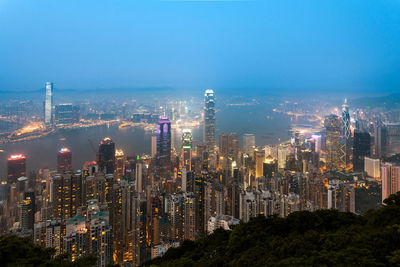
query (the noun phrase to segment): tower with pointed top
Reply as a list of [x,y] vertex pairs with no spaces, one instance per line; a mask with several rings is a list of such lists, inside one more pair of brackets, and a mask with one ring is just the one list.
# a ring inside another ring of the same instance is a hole
[[340,163],[342,168],[347,169],[351,168],[352,152],[352,134],[350,126],[350,120],[349,107],[347,103],[347,99],[346,97],[342,106],[341,127],[340,129],[341,133],[340,154]]
[[204,128],[203,140],[206,147],[206,152],[208,153],[208,157],[209,161],[214,156],[215,142],[215,123],[216,119],[215,114],[215,100],[214,91],[208,88],[205,92],[205,96],[204,103],[205,101],[204,112],[204,123],[205,121]]

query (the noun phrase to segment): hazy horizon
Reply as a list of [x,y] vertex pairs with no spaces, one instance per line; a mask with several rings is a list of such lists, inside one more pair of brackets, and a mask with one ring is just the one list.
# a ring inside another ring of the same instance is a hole
[[170,88],[193,95],[207,88],[212,88],[219,92],[250,92],[255,95],[303,93],[388,94],[397,92],[400,84],[400,20],[396,14],[400,13],[399,1],[289,1],[174,1],[148,0],[108,2],[104,1],[17,1],[1,0],[0,7],[0,91],[31,91],[43,89],[45,81],[53,81],[59,90],[87,90],[100,88],[112,90],[116,88],[146,88],[151,92],[155,88]]

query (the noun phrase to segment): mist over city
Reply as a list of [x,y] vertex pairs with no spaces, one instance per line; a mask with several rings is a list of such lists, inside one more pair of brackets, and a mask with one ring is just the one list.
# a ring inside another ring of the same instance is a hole
[[400,260],[400,78],[400,1],[313,1],[222,0],[52,1],[19,1],[0,0],[0,262],[6,266],[347,266],[399,266]]

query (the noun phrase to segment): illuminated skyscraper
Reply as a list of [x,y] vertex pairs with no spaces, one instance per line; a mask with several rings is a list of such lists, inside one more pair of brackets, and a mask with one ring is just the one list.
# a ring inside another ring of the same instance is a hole
[[71,150],[65,147],[64,147],[60,149],[57,154],[57,169],[58,173],[65,173],[63,172],[68,171],[72,170],[72,154]]
[[26,158],[24,155],[20,154],[14,154],[16,155],[12,155],[8,158],[7,171],[7,182],[8,184],[15,183],[19,177],[26,176]]
[[206,146],[206,152],[208,153],[208,157],[209,159],[214,155],[215,139],[215,123],[216,119],[215,114],[215,98],[213,90],[209,89],[208,88],[205,92],[205,96],[204,117],[204,123],[205,121],[204,129],[203,140]]
[[184,131],[183,129],[182,140],[182,167],[186,167],[186,170],[191,170],[191,166],[192,150],[192,134],[191,130],[185,129]]
[[69,219],[75,215],[77,211],[77,208],[81,206],[83,202],[82,197],[82,177],[80,172],[74,173],[68,172],[61,175],[59,173],[51,178],[50,187],[51,194],[50,201],[53,207],[53,216],[57,218]]
[[53,219],[39,222],[34,225],[34,242],[39,245],[49,248],[51,247],[55,249],[56,251],[55,255],[59,255],[62,251],[63,246],[63,242],[65,231],[65,221],[60,218],[56,218],[58,219]]
[[259,151],[258,149],[254,151],[255,170],[255,178],[258,178],[263,176],[263,164],[265,160],[265,153],[264,151],[260,149]]
[[109,212],[99,207],[97,200],[90,200],[87,209],[87,216],[78,215],[66,221],[66,234],[64,238],[64,248],[67,253],[70,260],[74,261],[78,258],[86,254],[91,254],[97,256],[97,266],[106,266],[113,263],[113,256],[112,252],[113,242],[113,233],[109,223],[110,219]]
[[272,158],[271,156],[267,156],[263,164],[263,176],[268,178],[272,178],[275,173],[276,173],[278,169],[278,165],[277,161]]
[[244,134],[243,137],[243,152],[251,156],[253,155],[253,153],[255,146],[255,135],[253,134]]
[[46,87],[45,104],[45,123],[49,125],[52,124],[52,115],[53,97],[53,83],[47,82],[46,83]]
[[24,197],[19,207],[20,211],[20,218],[21,226],[22,230],[26,231],[27,230],[33,230],[34,223],[35,205],[35,197],[34,192],[24,192]]
[[116,177],[117,181],[120,181],[123,176],[125,172],[125,158],[124,153],[122,149],[117,149],[115,153],[116,165]]
[[195,214],[196,209],[195,206],[196,202],[196,198],[193,192],[189,192],[189,193],[184,194],[184,222],[183,220],[184,226],[183,230],[184,234],[184,239],[187,240],[195,240],[196,228],[195,230],[196,224],[196,212]]
[[352,149],[352,142],[351,138],[352,136],[350,126],[350,121],[349,108],[347,103],[347,99],[346,98],[342,106],[342,111],[341,124],[340,131],[341,135],[340,154],[340,163],[344,169],[350,168],[349,167],[349,165],[351,161]]
[[163,178],[167,178],[166,177],[170,171],[171,165],[171,123],[167,117],[161,117],[157,129],[157,174]]
[[327,151],[326,160],[326,166],[328,170],[340,170],[340,120],[338,116],[334,115],[330,115],[325,118],[326,140],[326,153]]
[[103,169],[103,171],[107,174],[113,174],[115,169],[115,144],[111,138],[107,137],[100,142],[98,154],[98,161],[99,167]]
[[141,194],[136,195],[138,196],[133,197],[132,209],[133,213],[132,212],[133,235],[133,260],[134,266],[139,266],[148,260],[147,234],[146,228],[147,212],[147,202],[145,196]]

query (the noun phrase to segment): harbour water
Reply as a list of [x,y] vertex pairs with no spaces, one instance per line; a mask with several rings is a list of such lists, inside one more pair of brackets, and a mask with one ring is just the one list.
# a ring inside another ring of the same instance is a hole
[[[57,152],[60,148],[65,146],[71,149],[73,154],[73,168],[80,169],[83,163],[90,160],[95,160],[95,153],[88,141],[90,138],[96,149],[101,139],[107,136],[112,138],[116,144],[116,148],[120,148],[124,150],[125,154],[150,154],[151,150],[151,132],[146,132],[144,129],[135,127],[120,129],[116,126],[105,126],[77,129],[59,132],[42,138],[24,142],[0,144],[0,148],[3,152],[0,153],[0,175],[3,180],[7,171],[7,158],[10,154],[21,153],[27,155],[27,171],[37,171],[42,168],[56,169],[57,159]],[[272,108],[267,105],[258,104],[260,105],[242,106],[223,106],[217,111],[216,142],[218,142],[218,134],[223,132],[226,133],[235,132],[240,136],[246,133],[255,133],[257,145],[275,144],[289,138],[288,128],[290,125],[290,117],[286,115],[272,112]],[[192,130],[194,145],[202,140],[202,126]],[[179,148],[179,131],[175,135],[175,146]]]

